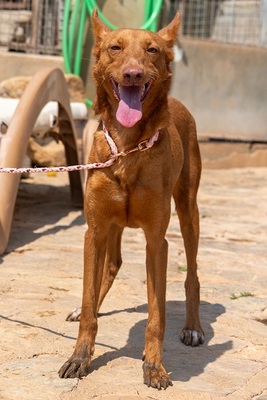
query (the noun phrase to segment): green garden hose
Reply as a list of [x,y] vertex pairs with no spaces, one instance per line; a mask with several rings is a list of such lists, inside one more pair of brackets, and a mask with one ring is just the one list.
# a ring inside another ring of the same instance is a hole
[[[91,16],[94,8],[97,8],[99,16],[108,27],[113,30],[118,28],[109,22],[98,7],[95,0],[75,0],[73,5],[73,0],[65,0],[63,22],[63,38],[62,49],[64,61],[64,66],[66,73],[72,73],[80,77],[83,46],[86,20],[87,16]],[[162,7],[163,0],[145,0],[144,23],[140,28],[150,30],[156,32],[158,17]],[[85,98],[85,102],[88,107],[92,107],[92,101]]]

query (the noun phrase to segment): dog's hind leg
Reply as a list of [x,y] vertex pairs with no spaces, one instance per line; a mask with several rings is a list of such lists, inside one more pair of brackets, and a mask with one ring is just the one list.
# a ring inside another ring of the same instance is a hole
[[[99,297],[97,309],[98,312],[104,299],[109,290],[110,289],[122,263],[121,252],[121,239],[123,230],[124,229],[114,224],[110,228],[107,241],[107,247],[103,275]],[[69,313],[66,320],[73,322],[80,321],[81,313],[81,307],[78,307]]]
[[188,168],[188,171],[183,171],[175,188],[173,194],[180,223],[185,248],[187,263],[187,275],[185,283],[186,301],[186,320],[184,329],[182,330],[181,337],[182,342],[187,345],[196,346],[204,342],[204,333],[201,326],[199,315],[199,309],[200,297],[199,293],[200,289],[199,281],[197,273],[197,258],[199,235],[199,214],[196,200],[200,176],[200,169],[196,169],[192,168]]
[[99,310],[104,299],[109,290],[110,289],[122,263],[121,252],[121,240],[123,229],[117,225],[113,224],[110,228],[108,235],[106,252],[104,269],[97,309]]

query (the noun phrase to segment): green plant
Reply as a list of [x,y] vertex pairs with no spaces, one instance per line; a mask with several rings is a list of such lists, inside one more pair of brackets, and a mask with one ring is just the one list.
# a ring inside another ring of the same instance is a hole
[[242,292],[238,295],[237,295],[234,293],[231,294],[230,297],[231,300],[235,300],[239,298],[246,297],[252,297],[255,295],[250,292]]

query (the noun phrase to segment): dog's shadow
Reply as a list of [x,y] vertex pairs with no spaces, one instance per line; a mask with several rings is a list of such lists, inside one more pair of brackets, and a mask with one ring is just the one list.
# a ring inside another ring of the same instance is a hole
[[[163,361],[166,369],[171,375],[172,380],[182,381],[186,382],[194,376],[200,375],[208,364],[221,357],[224,353],[232,348],[232,341],[228,341],[218,344],[208,344],[213,337],[212,323],[214,323],[219,316],[225,312],[224,306],[217,304],[212,304],[205,302],[201,302],[202,325],[205,332],[205,344],[198,347],[185,346],[180,340],[179,335],[182,329],[185,318],[184,311],[184,302],[174,301],[168,301],[166,306],[167,318],[164,345]],[[128,339],[126,345],[119,349],[113,349],[94,359],[91,364],[91,371],[99,369],[111,361],[123,357],[128,357],[137,359],[141,359],[144,346],[144,338],[147,319],[143,319],[135,324],[130,330]],[[118,310],[104,314],[100,314],[100,317],[107,317],[119,312],[132,312],[147,313],[147,305],[145,304],[140,306],[136,309]],[[112,331],[110,334],[110,341],[112,341]]]

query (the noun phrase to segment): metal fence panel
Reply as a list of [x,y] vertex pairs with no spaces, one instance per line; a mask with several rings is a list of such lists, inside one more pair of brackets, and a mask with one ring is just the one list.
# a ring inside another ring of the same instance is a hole
[[242,46],[246,46],[267,47],[267,0],[186,0],[180,1],[174,0],[175,5],[182,15],[182,24],[181,35],[197,39],[207,39],[223,43],[235,44]]
[[15,2],[11,0],[0,1],[0,45],[7,46],[9,50],[40,54],[61,54],[61,37],[63,14],[63,0],[18,0]]
[[[171,14],[179,10],[182,16],[181,36],[189,37],[193,39],[202,39],[244,46],[253,46],[267,48],[267,0],[166,0]],[[64,0],[0,0],[0,46],[7,46],[9,50],[41,54],[61,54],[62,44],[62,31]]]

